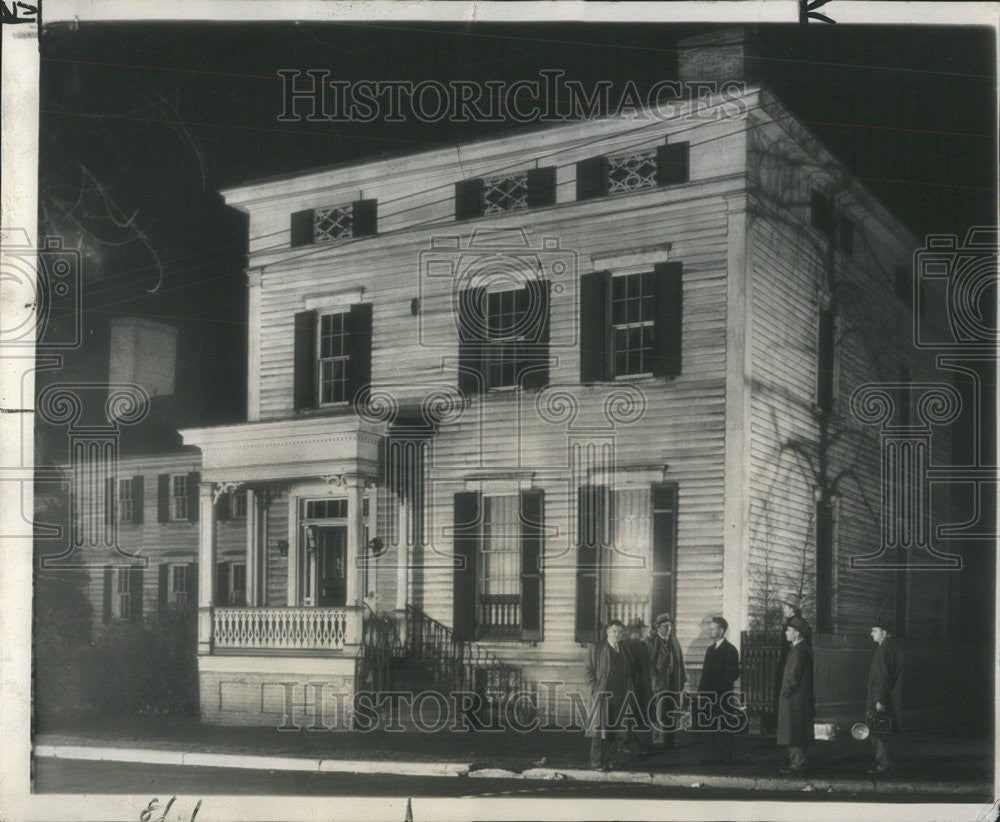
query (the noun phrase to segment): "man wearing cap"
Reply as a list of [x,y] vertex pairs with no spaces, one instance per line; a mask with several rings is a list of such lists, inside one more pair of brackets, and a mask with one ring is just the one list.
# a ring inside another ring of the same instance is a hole
[[671,711],[675,711],[681,707],[681,696],[687,680],[682,650],[673,630],[673,620],[670,614],[664,613],[656,617],[654,624],[655,633],[647,640],[648,656],[651,680],[653,744],[671,748],[674,743],[676,718],[670,716]]
[[788,747],[788,766],[781,769],[783,773],[801,774],[807,765],[806,747],[814,741],[814,720],[815,712],[812,650],[804,638],[810,628],[801,617],[794,616],[788,620],[785,632],[790,648],[784,665],[782,682],[779,697],[777,743]]
[[722,698],[725,694],[732,692],[736,681],[740,675],[739,651],[725,638],[729,623],[721,616],[713,617],[709,627],[711,643],[706,652],[699,683],[698,692],[712,695],[710,719],[714,729],[707,733],[706,756],[700,761],[708,763],[730,762],[732,758],[733,735],[722,726],[723,715]]
[[[782,611],[783,621],[782,628],[781,649],[774,681],[774,694],[772,704],[772,711],[775,717],[777,716],[785,663],[791,646],[786,637],[785,632],[791,619],[797,617],[806,624],[806,633],[803,637],[804,642],[811,644],[811,630],[802,616],[801,597],[797,594],[789,592],[777,599]],[[786,767],[788,763],[786,759],[783,763]]]
[[891,636],[890,626],[887,619],[880,617],[874,621],[871,636],[877,647],[871,666],[868,683],[866,713],[881,717],[888,717],[891,726],[889,732],[876,732],[875,722],[870,722],[872,729],[871,736],[875,765],[868,773],[887,774],[893,771],[892,736],[900,732],[899,725],[903,658],[902,651]]
[[621,749],[623,732],[620,721],[622,711],[629,693],[634,691],[634,662],[624,639],[626,630],[621,620],[613,619],[606,626],[605,637],[590,647],[586,668],[586,675],[591,688],[593,700],[586,733],[591,739],[590,757],[591,767],[595,769],[606,770],[610,767],[612,756]]

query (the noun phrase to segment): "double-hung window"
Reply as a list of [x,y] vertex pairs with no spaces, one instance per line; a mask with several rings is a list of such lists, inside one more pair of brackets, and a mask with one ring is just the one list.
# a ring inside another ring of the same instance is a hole
[[530,490],[514,494],[485,495],[477,492],[463,492],[455,495],[455,554],[453,588],[453,629],[459,639],[490,639],[536,640],[541,638],[542,614],[542,594],[543,518],[544,506],[542,490]]
[[324,408],[361,401],[361,395],[371,382],[372,319],[373,307],[371,303],[361,303],[332,309],[309,310],[297,313],[294,318],[294,339],[293,402],[296,411]]
[[183,474],[180,475],[175,475],[171,476],[170,513],[171,520],[188,520],[188,497],[187,476]]
[[143,570],[139,568],[109,568],[104,569],[103,592],[103,618],[105,622],[112,620],[132,620],[141,619],[143,602]]
[[459,390],[470,395],[490,390],[518,387],[525,388],[542,388],[548,384],[549,356],[549,319],[550,285],[546,280],[532,280],[521,289],[489,290],[484,287],[469,288],[459,295]]
[[157,518],[160,523],[179,521],[195,522],[198,518],[198,500],[200,476],[199,471],[175,474],[159,474],[157,480]]
[[118,484],[118,497],[117,501],[118,513],[118,521],[126,523],[132,522],[134,513],[132,494],[132,479],[119,479]]
[[580,296],[581,381],[585,383],[644,376],[672,378],[681,374],[682,288],[682,267],[679,262],[653,265],[650,270],[620,272],[596,271],[581,277]]
[[169,601],[172,606],[182,608],[188,604],[190,591],[189,588],[189,568],[187,564],[176,564],[170,566],[169,592]]
[[320,326],[318,338],[319,388],[320,405],[326,405],[348,401],[350,353],[350,336],[349,313],[344,312],[320,314]]

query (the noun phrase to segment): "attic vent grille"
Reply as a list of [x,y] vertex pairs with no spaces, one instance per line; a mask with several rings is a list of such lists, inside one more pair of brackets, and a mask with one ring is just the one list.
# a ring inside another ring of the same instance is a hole
[[484,214],[497,214],[528,207],[528,177],[527,173],[517,174],[483,179],[483,192]]
[[608,194],[625,193],[643,189],[657,187],[657,172],[656,149],[632,152],[608,157]]
[[314,242],[318,243],[353,236],[353,204],[319,208],[314,211],[313,227],[314,237]]

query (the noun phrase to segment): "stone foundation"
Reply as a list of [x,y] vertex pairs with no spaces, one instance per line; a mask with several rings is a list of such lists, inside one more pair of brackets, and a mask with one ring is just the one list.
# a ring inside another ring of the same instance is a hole
[[295,730],[350,730],[353,718],[353,702],[355,690],[355,661],[353,657],[291,657],[223,656],[199,656],[199,681],[201,720],[210,724],[267,727]]

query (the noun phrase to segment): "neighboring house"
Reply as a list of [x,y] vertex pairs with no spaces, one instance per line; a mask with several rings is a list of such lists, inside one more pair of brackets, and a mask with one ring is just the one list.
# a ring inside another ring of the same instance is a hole
[[[116,528],[118,551],[102,571],[90,571],[87,593],[93,609],[95,627],[117,621],[139,620],[164,608],[195,608],[197,603],[198,567],[200,455],[192,449],[187,452],[120,456],[117,461],[118,477],[107,480],[101,507],[92,510],[103,512],[104,521],[97,526]],[[222,491],[216,504],[217,540],[215,601],[220,604],[242,605],[246,604],[246,494]]]
[[[291,680],[296,704],[309,702],[303,683],[320,681],[350,702],[364,616],[370,608],[435,630],[519,667],[528,682],[557,680],[586,694],[583,649],[609,617],[644,620],[671,611],[689,666],[696,667],[706,647],[708,618],[725,614],[734,640],[758,621],[776,590],[801,584],[822,631],[864,633],[888,594],[901,628],[941,637],[949,614],[951,582],[849,566],[880,543],[878,433],[851,420],[846,403],[855,387],[871,379],[934,378],[930,362],[911,345],[910,261],[917,240],[855,181],[767,90],[751,85],[743,95],[696,106],[679,101],[674,117],[596,119],[402,157],[252,183],[223,191],[227,203],[249,215],[249,416],[245,424],[184,429],[184,443],[201,449],[201,463],[176,464],[180,478],[200,468],[199,488],[184,488],[189,523],[157,523],[151,493],[160,465],[147,467],[144,535],[183,532],[189,560],[198,528],[199,663],[202,718],[220,723],[280,723]],[[245,605],[221,599],[220,574],[244,537],[220,519],[219,490],[245,500]],[[152,575],[141,583],[148,603],[157,589]]]

